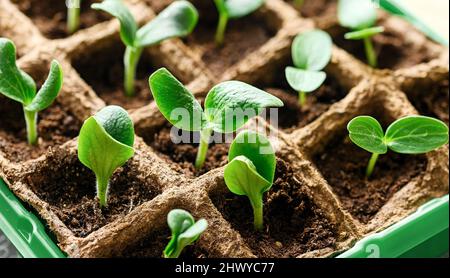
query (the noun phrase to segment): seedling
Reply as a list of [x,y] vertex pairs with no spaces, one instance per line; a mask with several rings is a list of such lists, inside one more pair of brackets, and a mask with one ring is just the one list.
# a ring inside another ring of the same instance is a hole
[[69,33],[70,34],[71,34],[77,31],[79,27],[80,23],[79,16],[80,18],[80,5],[81,0],[68,0],[66,2],[68,10],[67,13],[67,29]]
[[164,258],[178,258],[185,247],[192,244],[199,239],[202,233],[206,230],[208,225],[206,219],[201,219],[196,222],[193,217],[190,213],[184,210],[180,209],[175,209],[170,211],[167,217],[167,221],[172,233],[171,239],[164,251]]
[[347,128],[349,132],[351,140],[358,146],[372,153],[372,156],[366,170],[366,176],[370,178],[377,160],[380,154],[385,154],[389,149],[395,152],[405,154],[420,154],[429,152],[438,148],[448,142],[448,127],[441,121],[433,118],[422,116],[408,116],[397,120],[388,127],[385,135],[379,122],[375,119],[369,116],[360,116],[351,120],[348,124]]
[[271,188],[274,178],[276,166],[276,160],[274,152],[269,140],[264,136],[255,132],[246,130],[237,135],[230,148],[228,158],[229,162],[225,168],[224,173],[225,183],[231,192],[238,195],[244,195],[248,197],[253,209],[254,217],[254,228],[259,231],[263,230],[263,194]]
[[80,131],[78,142],[78,157],[81,163],[90,169],[95,173],[96,179],[97,196],[101,207],[107,206],[107,197],[109,185],[109,181],[115,170],[125,164],[134,154],[133,143],[134,145],[134,129],[133,124],[127,112],[122,108],[118,106],[107,106],[85,121]]
[[135,20],[131,13],[121,0],[106,0],[99,4],[92,4],[92,8],[105,11],[109,13],[120,21],[120,35],[123,42],[126,46],[124,58],[124,65],[125,69],[124,78],[125,95],[130,96],[134,95],[136,70],[142,53],[143,48],[157,44],[169,38],[186,36],[192,32],[196,25],[198,20],[198,13],[194,6],[188,1],[176,1],[170,5],[164,10],[154,19],[139,29]]
[[352,31],[345,34],[345,39],[352,40],[363,40],[368,64],[375,69],[377,66],[377,55],[374,49],[371,38],[375,35],[384,32],[384,27],[380,26],[374,26],[377,20],[376,7],[374,3],[370,0],[339,0],[338,7],[338,19],[341,26],[351,29]]
[[177,128],[189,131],[200,131],[200,143],[195,164],[197,170],[203,166],[206,156],[210,139],[212,132],[225,133],[230,133],[235,131],[241,127],[252,117],[256,116],[261,112],[263,108],[272,107],[279,107],[283,106],[282,101],[275,97],[255,87],[239,81],[229,81],[218,84],[210,90],[205,100],[205,110],[203,110],[200,104],[190,92],[166,69],[164,68],[158,70],[150,76],[149,83],[155,101],[161,112],[166,119]]
[[313,30],[297,36],[294,40],[292,46],[292,56],[295,67],[286,67],[285,72],[286,78],[290,86],[295,90],[299,92],[299,103],[301,107],[306,103],[306,94],[314,91],[322,85],[326,78],[326,73],[322,71],[330,61],[332,53],[332,39],[327,33],[321,30]]
[[13,42],[5,38],[0,38],[0,93],[11,99],[21,103],[23,108],[26,124],[28,143],[35,146],[38,142],[37,116],[39,112],[49,107],[53,102],[57,96],[62,86],[63,80],[63,75],[62,70],[59,64],[56,60],[52,61],[49,74],[43,85],[37,93],[35,81],[26,73],[17,67],[16,62],[16,49]]
[[258,9],[264,4],[265,0],[214,0],[216,6],[219,13],[219,20],[216,33],[215,40],[218,45],[222,45],[224,41],[224,37],[226,29],[229,19],[236,19],[241,18],[248,15],[252,13]]

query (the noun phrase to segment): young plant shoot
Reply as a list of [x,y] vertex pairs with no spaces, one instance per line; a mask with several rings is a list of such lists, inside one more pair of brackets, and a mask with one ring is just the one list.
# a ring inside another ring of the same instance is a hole
[[78,142],[78,157],[81,163],[90,169],[95,173],[96,179],[97,196],[101,207],[107,206],[107,198],[109,181],[115,170],[125,164],[134,154],[133,143],[134,145],[134,129],[133,124],[127,112],[122,108],[118,106],[107,106],[85,121],[80,131]]
[[370,177],[373,171],[379,155],[387,153],[388,149],[401,154],[421,154],[429,152],[438,148],[448,142],[448,128],[442,121],[432,118],[424,116],[408,116],[397,120],[390,125],[384,133],[380,123],[375,119],[369,116],[358,116],[350,121],[347,127],[351,141],[367,151],[373,153],[366,170],[366,176]]
[[80,14],[80,5],[81,0],[68,0],[66,2],[68,10],[67,13],[67,29],[69,34],[71,34],[77,31],[79,27],[80,23],[80,18],[79,20]]
[[192,244],[198,240],[202,233],[206,230],[208,225],[206,219],[201,219],[196,222],[193,217],[190,213],[184,210],[180,209],[175,209],[170,211],[167,217],[167,221],[172,234],[171,239],[165,249],[163,253],[165,258],[178,258],[185,247]]
[[264,4],[265,0],[214,0],[216,6],[219,13],[219,20],[216,33],[215,39],[217,45],[222,45],[224,41],[224,37],[226,29],[229,19],[236,19],[244,17],[252,13],[258,9]]
[[263,194],[271,188],[274,178],[276,166],[276,160],[274,152],[269,140],[264,136],[255,132],[246,130],[237,135],[230,148],[228,158],[229,162],[225,168],[224,173],[225,182],[230,191],[235,194],[248,197],[253,209],[254,217],[254,228],[259,231],[263,230]]
[[218,84],[210,90],[205,100],[205,109],[203,110],[201,105],[189,91],[166,69],[164,68],[158,70],[150,76],[149,83],[154,99],[162,114],[171,124],[180,129],[193,132],[200,131],[200,143],[195,163],[195,167],[198,169],[202,167],[206,158],[209,142],[212,132],[225,133],[231,133],[242,127],[250,118],[259,115],[263,108],[274,107],[279,107],[283,106],[282,101],[275,97],[255,87],[239,81],[229,81]]
[[169,38],[186,36],[192,32],[196,25],[198,20],[198,13],[194,6],[189,2],[184,0],[176,1],[170,5],[151,21],[139,29],[135,20],[131,13],[121,0],[106,0],[101,3],[92,4],[92,8],[105,11],[109,13],[120,21],[120,35],[123,42],[126,46],[124,58],[124,85],[126,96],[134,96],[135,81],[137,66],[141,56],[143,48],[157,44]]
[[63,75],[62,70],[59,64],[56,60],[52,61],[49,74],[43,85],[37,93],[35,81],[26,73],[17,67],[16,62],[16,48],[12,41],[4,38],[0,38],[0,93],[13,100],[22,103],[25,118],[28,142],[31,146],[38,144],[37,116],[39,112],[49,107],[54,101],[61,89],[63,81]]
[[338,7],[338,19],[341,26],[351,29],[352,31],[345,34],[345,39],[352,40],[363,40],[368,64],[373,68],[377,68],[377,55],[374,49],[371,38],[375,35],[384,32],[384,27],[380,26],[374,26],[377,20],[376,5],[370,0],[339,0]]
[[326,73],[322,71],[330,61],[332,53],[332,40],[328,33],[321,30],[313,30],[299,35],[294,39],[291,50],[292,52],[292,57],[295,67],[286,67],[285,72],[286,78],[290,86],[299,93],[299,102],[300,106],[304,106],[306,99],[306,94],[314,91],[322,85],[326,78]]

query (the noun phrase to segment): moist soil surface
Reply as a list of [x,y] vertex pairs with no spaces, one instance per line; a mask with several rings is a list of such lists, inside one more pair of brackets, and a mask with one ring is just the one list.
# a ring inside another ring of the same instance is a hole
[[46,161],[42,168],[26,178],[32,189],[40,198],[49,203],[52,210],[77,237],[85,237],[92,232],[113,221],[121,218],[143,202],[151,200],[159,194],[161,190],[141,179],[138,170],[139,161],[133,158],[122,167],[118,169],[110,180],[110,184],[107,208],[100,208],[96,193],[95,178],[94,173],[80,163],[76,155],[66,155],[62,149],[55,149],[53,153]]
[[[50,39],[57,39],[66,37],[69,35],[67,31],[67,9],[65,0],[51,1],[25,0],[11,0],[18,5],[20,10],[33,20],[33,22],[42,33],[45,36]],[[92,3],[101,2],[100,0],[81,0],[80,23],[80,29],[84,29],[95,25],[96,24],[110,19],[110,16],[103,12],[94,10],[90,8]]]
[[137,69],[135,85],[135,95],[131,97],[126,96],[124,90],[124,72],[123,57],[125,52],[125,48],[119,40],[113,45],[105,49],[104,48],[93,51],[85,57],[81,57],[74,62],[74,66],[83,79],[91,86],[98,96],[104,100],[107,105],[118,105],[128,110],[132,110],[147,105],[151,102],[152,98],[149,87],[148,78],[155,70],[152,65],[148,56],[144,50]]
[[264,195],[264,231],[260,233],[253,230],[253,212],[247,197],[235,195],[231,193],[222,193],[212,195],[211,198],[214,204],[233,228],[239,232],[257,257],[283,258],[288,257],[296,257],[307,252],[334,246],[336,242],[336,228],[325,216],[323,212],[312,201],[305,185],[295,177],[293,171],[287,163],[277,158],[275,181],[271,189]]
[[361,149],[352,143],[347,136],[328,145],[327,149],[321,154],[314,157],[314,162],[332,189],[338,196],[344,208],[350,212],[357,219],[363,223],[368,223],[388,200],[398,191],[409,182],[426,171],[427,161],[425,155],[407,155],[390,152],[384,155],[380,155],[372,175],[369,180],[365,175],[367,164],[370,158],[371,154]]
[[38,135],[39,137],[37,146],[30,146],[27,141],[26,125],[21,104],[0,95],[0,110],[3,114],[0,123],[0,151],[4,153],[7,159],[15,163],[22,162],[39,157],[47,151],[51,147],[60,145],[79,135],[78,134],[82,123],[74,115],[67,111],[56,101],[48,108],[38,113]]

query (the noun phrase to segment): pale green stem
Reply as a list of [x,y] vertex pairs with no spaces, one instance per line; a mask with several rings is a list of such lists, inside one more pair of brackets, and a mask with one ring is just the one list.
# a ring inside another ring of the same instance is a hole
[[37,123],[37,112],[35,111],[29,111],[24,108],[24,115],[25,117],[27,134],[28,142],[31,145],[37,145],[38,140]]
[[137,67],[139,61],[142,53],[142,48],[137,47],[133,47],[127,46],[124,57],[124,82],[125,94],[130,97],[134,95],[135,87],[135,82]]
[[299,104],[301,107],[305,105],[306,101],[306,93],[302,91],[300,91],[299,94]]
[[211,129],[205,129],[201,131],[200,136],[200,142],[196,159],[195,164],[196,169],[198,169],[202,168],[205,161],[208,149],[209,141],[212,131]]
[[216,44],[220,46],[223,44],[224,40],[225,31],[227,26],[228,20],[228,15],[224,13],[220,14],[215,38]]
[[107,205],[107,197],[109,184],[109,180],[101,179],[97,176],[96,177],[97,194],[98,200],[99,198],[100,207],[106,207]]
[[253,204],[251,201],[253,210],[254,218],[254,226],[255,230],[260,231],[261,231],[264,229],[263,224],[263,205],[261,200],[259,203],[260,204]]
[[379,154],[373,153],[371,157],[368,165],[366,171],[366,177],[368,177],[369,178],[372,174],[376,163],[379,156]]
[[71,34],[77,31],[79,27],[80,21],[79,22],[80,12],[80,0],[72,0],[73,7],[69,7],[68,9],[67,22],[67,26],[69,34]]
[[364,38],[364,43],[366,55],[368,63],[372,68],[376,68],[377,66],[377,58],[373,45],[372,41],[370,37],[366,37],[368,38]]

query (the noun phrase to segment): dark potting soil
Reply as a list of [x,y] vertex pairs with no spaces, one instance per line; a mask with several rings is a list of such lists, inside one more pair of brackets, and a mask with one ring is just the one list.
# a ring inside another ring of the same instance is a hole
[[[65,0],[57,1],[20,0],[12,0],[17,5],[20,10],[33,20],[34,23],[46,38],[55,39],[63,38],[68,36],[67,29],[67,8]],[[84,29],[93,26],[98,23],[108,20],[111,18],[108,14],[100,11],[94,10],[90,7],[92,3],[101,2],[100,0],[81,0],[80,23],[80,29]]]
[[305,185],[295,177],[293,171],[285,161],[277,158],[275,181],[271,189],[264,195],[264,218],[265,224],[264,231],[260,233],[253,230],[253,212],[247,197],[235,195],[231,193],[221,193],[212,195],[211,198],[214,204],[231,226],[239,232],[256,256],[275,258],[296,257],[307,252],[334,246],[336,242],[336,228],[326,217],[321,209],[314,204],[306,190]]
[[0,110],[2,114],[2,119],[0,122],[0,150],[5,154],[6,158],[13,162],[22,162],[39,157],[44,154],[50,147],[60,145],[68,141],[77,136],[82,123],[72,114],[56,101],[48,108],[38,113],[38,135],[39,137],[37,146],[30,146],[27,141],[27,135],[25,122],[22,105],[1,95],[0,98]]
[[[300,12],[303,17],[319,17],[327,15],[335,15],[337,11],[337,8],[336,1],[332,0],[305,0],[300,9]],[[293,3],[293,1],[289,0],[289,2]]]
[[388,200],[398,191],[409,182],[426,171],[427,161],[425,155],[407,155],[390,152],[384,155],[380,155],[372,175],[368,180],[365,175],[366,167],[371,155],[371,154],[363,150],[352,143],[348,137],[346,137],[328,145],[327,149],[321,154],[317,155],[314,159],[316,165],[333,190],[338,196],[344,208],[348,210],[354,217],[363,223],[368,223]]
[[118,42],[105,49],[101,48],[93,51],[85,57],[81,57],[74,62],[74,66],[83,79],[91,86],[98,96],[104,100],[109,105],[118,105],[123,107],[128,110],[139,108],[149,104],[152,100],[152,96],[149,89],[148,78],[155,70],[151,63],[149,58],[144,51],[138,65],[135,84],[135,95],[131,97],[126,96],[124,90],[124,72],[123,57],[125,52],[125,48],[121,42]]
[[[52,210],[76,236],[85,237],[94,231],[111,222],[122,217],[141,204],[154,198],[160,193],[160,189],[140,179],[137,166],[139,162],[133,158],[115,172],[110,181],[108,208],[100,208],[96,194],[96,182],[93,172],[81,164],[75,155],[69,156],[62,154],[51,155],[46,161],[46,165],[41,170],[36,172],[28,178],[27,182],[38,196],[49,204]],[[65,152],[56,148],[55,152]]]

